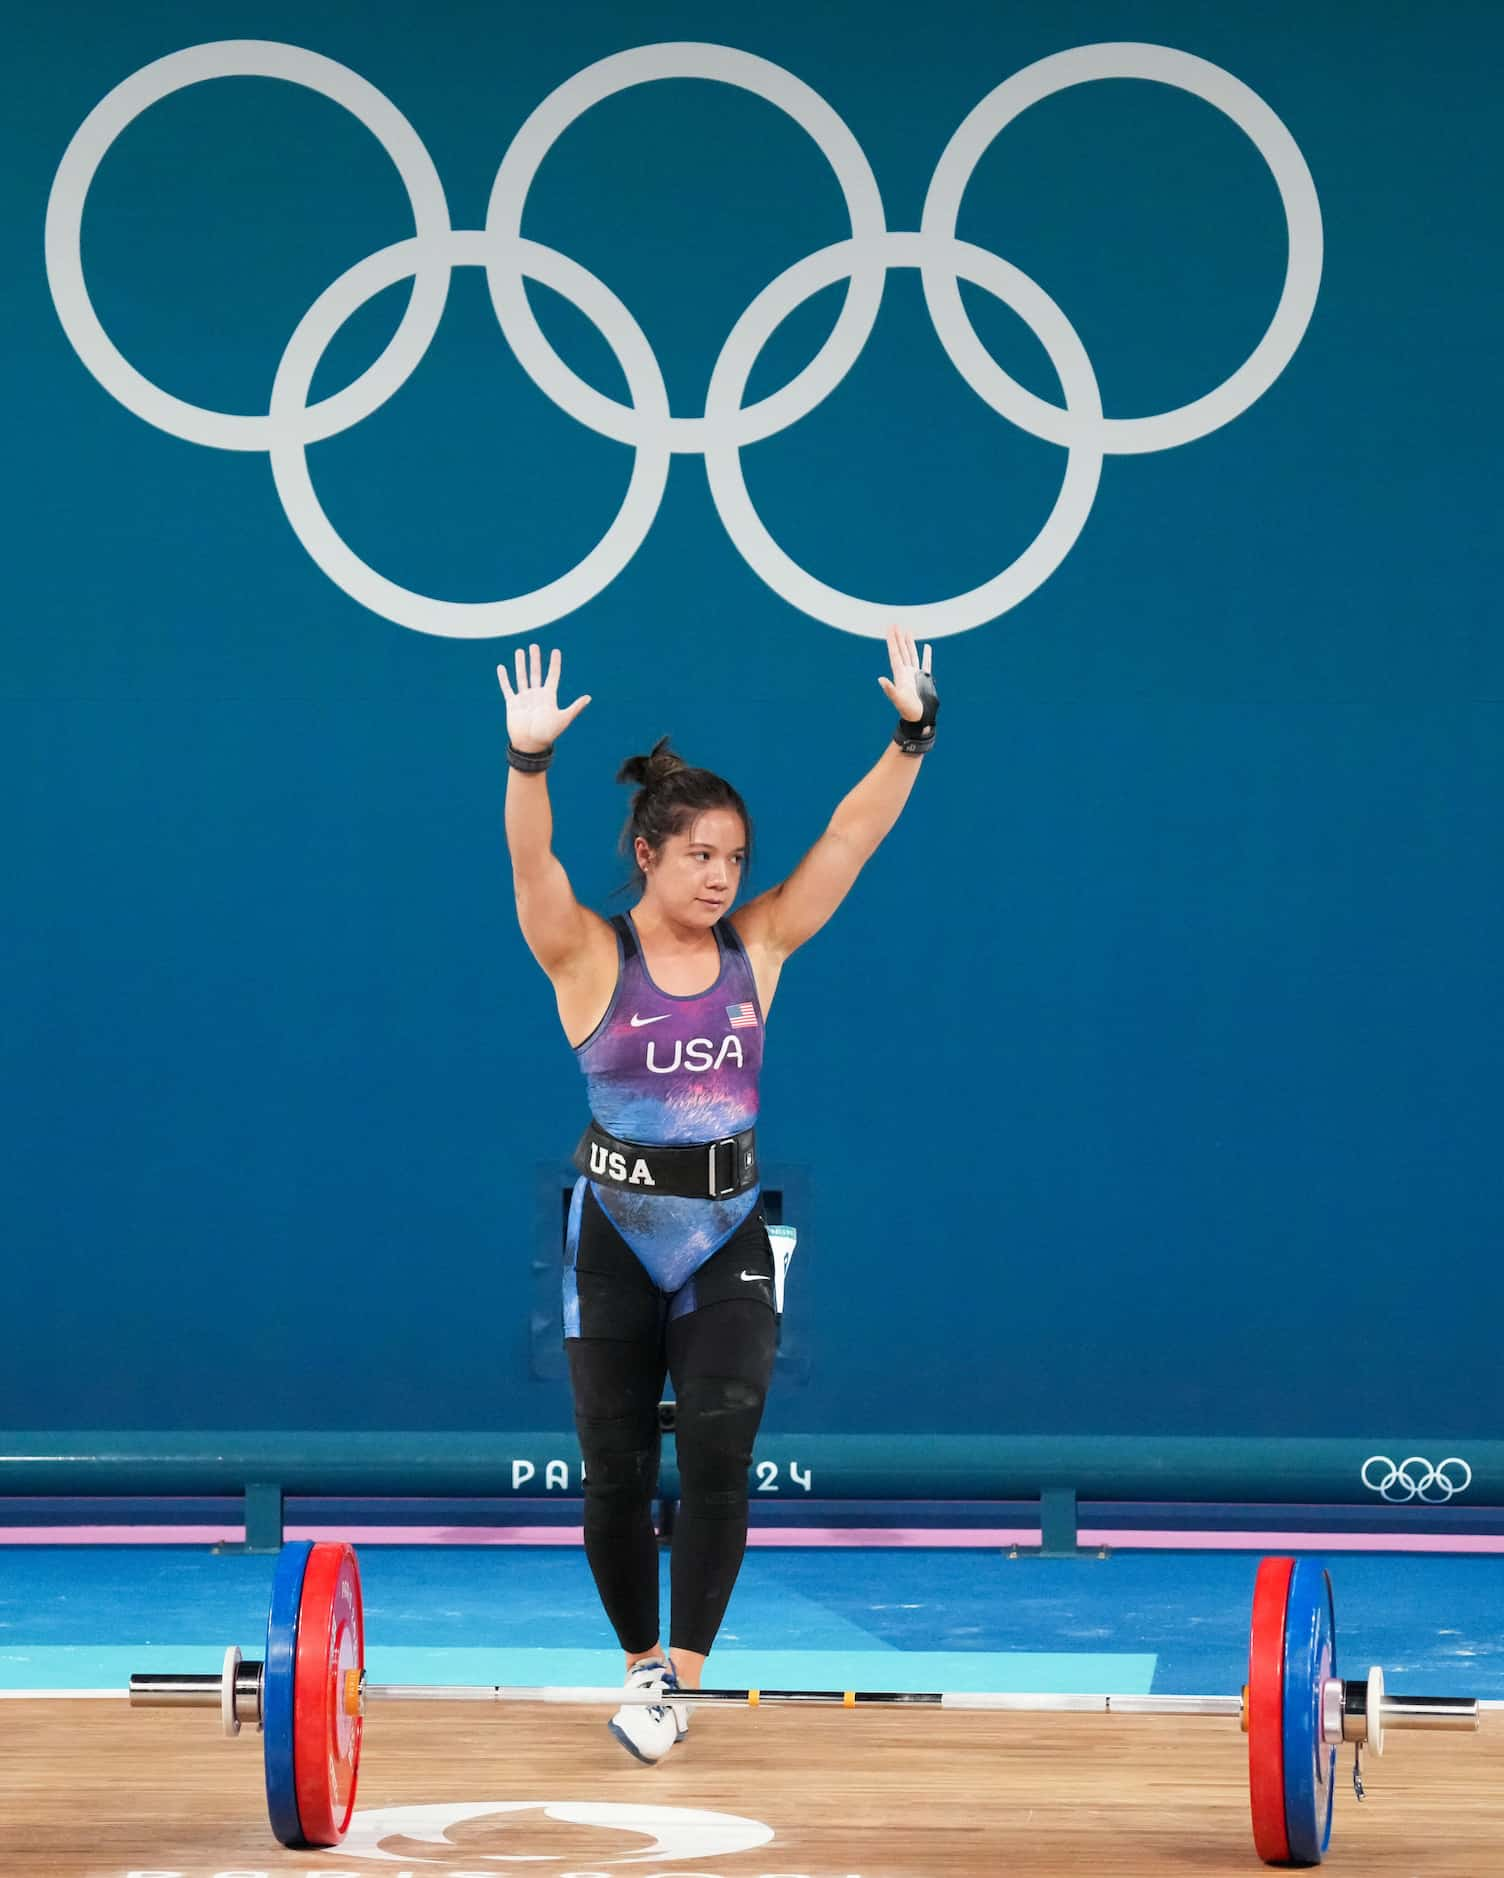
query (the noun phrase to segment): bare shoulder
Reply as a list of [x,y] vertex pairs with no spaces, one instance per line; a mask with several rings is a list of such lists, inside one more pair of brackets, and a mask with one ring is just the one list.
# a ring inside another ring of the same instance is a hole
[[774,944],[772,910],[780,889],[774,885],[736,908],[729,916],[730,922],[749,951],[755,948],[769,948]]
[[729,918],[748,955],[765,1017],[772,1002],[786,956],[778,945],[771,916],[771,909],[779,889],[774,886],[733,912]]
[[585,925],[580,946],[547,973],[555,993],[561,1023],[572,1048],[591,1035],[608,1008],[616,986],[618,958],[617,936],[609,922],[591,909],[581,907]]
[[566,970],[588,970],[603,959],[608,960],[614,973],[617,954],[617,935],[610,921],[592,909],[582,905],[578,908],[582,922],[582,940],[574,955],[566,964]]

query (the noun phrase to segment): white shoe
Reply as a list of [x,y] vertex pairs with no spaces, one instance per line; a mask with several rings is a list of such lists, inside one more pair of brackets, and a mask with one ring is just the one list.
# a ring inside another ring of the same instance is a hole
[[[687,1733],[688,1705],[666,1701],[657,1703],[629,1703],[618,1709],[608,1723],[611,1732],[632,1755],[645,1764],[655,1764]],[[637,1663],[627,1675],[624,1687],[635,1693],[667,1694],[679,1688],[672,1664],[655,1657]]]

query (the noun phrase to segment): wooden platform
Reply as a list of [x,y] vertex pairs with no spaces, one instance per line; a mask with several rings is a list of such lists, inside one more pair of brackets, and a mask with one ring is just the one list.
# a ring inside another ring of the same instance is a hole
[[[286,1851],[275,1843],[265,1816],[259,1738],[225,1739],[210,1712],[130,1711],[123,1701],[0,1701],[0,1871],[8,1878],[123,1878],[129,1871],[194,1878],[319,1870],[392,1878],[526,1872],[547,1878],[609,1878],[617,1872],[679,1878],[916,1878],[920,1875],[1118,1878],[1259,1871],[1248,1824],[1245,1743],[1234,1722],[1185,1718],[767,1710],[699,1711],[688,1739],[658,1768],[638,1767],[607,1735],[601,1713],[446,1704],[383,1708],[368,1721],[357,1812],[439,1802],[473,1803],[440,1840],[393,1833],[379,1846],[391,1859]],[[1504,1878],[1504,1715],[1489,1714],[1480,1735],[1397,1736],[1383,1761],[1365,1760],[1369,1800],[1359,1807],[1342,1757],[1329,1870],[1374,1878]],[[765,1845],[725,1854],[704,1849],[624,1866],[615,1862],[654,1843],[619,1827],[549,1821],[542,1804],[579,1801],[726,1812],[773,1828]],[[506,1802],[537,1802],[525,1811],[487,1811]]]

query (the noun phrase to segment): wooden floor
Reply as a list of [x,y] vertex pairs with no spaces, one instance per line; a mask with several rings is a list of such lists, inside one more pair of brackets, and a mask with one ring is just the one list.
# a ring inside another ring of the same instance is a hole
[[[1112,1878],[1258,1871],[1247,1819],[1245,1743],[1233,1721],[1174,1718],[817,1710],[699,1711],[688,1739],[657,1769],[638,1767],[606,1734],[600,1713],[430,1704],[384,1708],[368,1721],[357,1818],[371,1809],[440,1802],[474,1803],[442,1841],[393,1833],[379,1847],[398,1860],[287,1852],[273,1840],[265,1815],[259,1738],[224,1739],[210,1712],[130,1711],[121,1701],[0,1701],[0,1874],[16,1878],[122,1878],[130,1871],[204,1878],[325,1869],[368,1878],[526,1871],[544,1878],[603,1878],[620,1871],[672,1878],[913,1878],[917,1873]],[[1329,1870],[1376,1878],[1504,1878],[1504,1714],[1490,1714],[1480,1735],[1396,1736],[1383,1762],[1367,1761],[1368,1802],[1358,1806],[1342,1759]],[[758,1849],[617,1864],[654,1841],[614,1827],[553,1822],[539,1810],[487,1813],[487,1803],[581,1801],[711,1810],[765,1823],[775,1835]]]

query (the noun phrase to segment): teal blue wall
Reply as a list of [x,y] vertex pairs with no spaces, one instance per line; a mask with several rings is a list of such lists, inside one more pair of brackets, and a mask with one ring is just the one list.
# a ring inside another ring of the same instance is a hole
[[[713,40],[774,61],[821,94],[867,154],[892,228],[917,229],[935,159],[976,101],[1031,60],[1099,40],[1157,41],[1225,67],[1274,109],[1310,165],[1326,231],[1320,299],[1293,359],[1257,403],[1198,442],[1106,460],[1094,508],[1058,570],[1001,617],[934,641],[942,731],[908,812],[829,927],[787,966],[769,1032],[762,1144],[803,1232],[771,1429],[1496,1435],[1501,1425],[1504,685],[1498,606],[1499,12],[1486,6],[1205,5],[649,6],[64,4],[14,21],[0,87],[5,563],[0,768],[5,814],[0,1202],[0,1427],[561,1427],[566,1398],[536,1311],[582,1093],[545,984],[517,934],[502,832],[504,720],[492,668],[516,640],[420,631],[362,607],[298,545],[263,454],[190,444],[133,415],[84,369],[55,312],[42,251],[47,195],[72,134],[112,86],[178,48],[237,35],[297,43],[352,68],[407,117],[434,161],[455,228],[480,228],[496,166],[532,107],[594,59],[661,40]],[[795,611],[727,539],[696,456],[681,454],[646,539],[612,582],[539,633],[593,698],[551,771],[559,850],[582,898],[602,907],[619,876],[617,762],[663,733],[746,793],[762,846],[752,890],[786,873],[888,736],[878,642]],[[135,119],[102,160],[83,219],[83,266],[102,325],[142,374],[196,404],[263,413],[286,339],[332,279],[413,227],[388,157],[338,105],[281,81],[225,78],[178,92]],[[1110,416],[1165,410],[1209,391],[1248,354],[1274,309],[1287,253],[1278,195],[1254,146],[1206,102],[1159,84],[1083,84],[1026,111],[978,163],[959,228],[1045,288],[1082,338]],[[571,126],[539,170],[523,230],[606,280],[652,342],[676,413],[694,412],[727,332],[774,274],[847,232],[829,167],[770,104],[721,84],[671,81],[614,96]],[[895,270],[862,356],[818,410],[743,455],[749,485],[773,537],[829,585],[913,604],[975,587],[1024,551],[1057,497],[1065,453],[1005,422],[969,391],[938,345],[915,273]],[[469,266],[423,363],[379,411],[309,453],[333,525],[386,578],[438,599],[479,602],[543,586],[589,551],[622,500],[631,454],[562,413],[523,375]],[[1059,393],[1039,339],[982,291],[966,292],[988,350],[1044,399]],[[351,319],[317,372],[321,398],[377,356],[406,304],[398,286]],[[820,347],[840,288],[796,312],[757,365],[750,396],[772,390]],[[615,397],[621,372],[585,317],[538,289],[539,317],[576,369]]]

